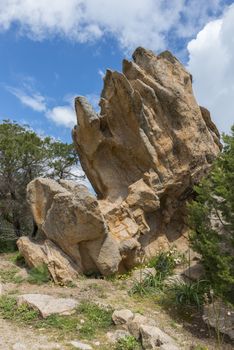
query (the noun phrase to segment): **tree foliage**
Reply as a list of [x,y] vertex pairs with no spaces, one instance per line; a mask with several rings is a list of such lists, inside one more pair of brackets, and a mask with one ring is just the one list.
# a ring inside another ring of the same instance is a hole
[[49,177],[56,179],[74,178],[76,176],[72,171],[74,167],[78,162],[78,157],[72,145],[56,141],[49,137],[42,138],[33,131],[23,124],[23,126],[5,119],[0,125],[0,238],[4,231],[7,235],[20,236],[22,233],[27,234],[31,229],[32,221],[28,206],[26,199],[26,187],[29,182],[38,176]]
[[223,151],[215,162],[209,176],[202,181],[200,185],[195,187],[197,198],[189,206],[189,221],[192,228],[191,240],[192,248],[200,254],[209,279],[214,289],[219,293],[229,297],[234,303],[234,127],[233,125],[231,135],[223,135],[224,146]]

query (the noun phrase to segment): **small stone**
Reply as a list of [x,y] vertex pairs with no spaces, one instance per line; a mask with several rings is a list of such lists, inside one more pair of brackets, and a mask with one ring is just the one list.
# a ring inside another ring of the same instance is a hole
[[137,313],[132,320],[130,320],[127,324],[128,329],[131,334],[132,335],[137,339],[139,339],[140,335],[140,331],[139,330],[141,326],[141,325],[145,325],[145,324],[153,326],[156,325],[154,320],[152,319],[150,319],[142,315]]
[[27,350],[26,346],[24,344],[20,343],[17,343],[13,345],[12,350]]
[[91,350],[93,349],[90,345],[83,343],[79,341],[72,341],[68,344],[70,344],[76,348],[80,350]]
[[122,330],[117,330],[114,332],[108,332],[106,335],[109,340],[111,343],[115,343],[119,340],[128,336],[130,336],[130,333],[128,331]]
[[25,295],[20,295],[17,299],[18,305],[20,305],[25,304],[34,309],[38,310],[43,318],[45,318],[53,314],[68,315],[69,315],[75,312],[75,308],[77,307],[78,303],[76,300],[68,298],[56,298],[49,295],[37,294],[23,294]]
[[116,325],[125,324],[129,321],[134,318],[134,314],[130,310],[126,309],[121,309],[123,310],[115,310],[113,314],[112,315],[112,319],[113,321]]
[[99,341],[95,341],[93,344],[96,346],[100,346],[101,343]]
[[[163,345],[172,345],[176,348],[176,345],[173,339],[157,327],[145,325],[140,326],[140,333],[142,338],[142,342],[143,348],[148,350],[153,349],[157,349]],[[176,349],[179,350],[179,348]],[[173,349],[174,350],[177,348]]]

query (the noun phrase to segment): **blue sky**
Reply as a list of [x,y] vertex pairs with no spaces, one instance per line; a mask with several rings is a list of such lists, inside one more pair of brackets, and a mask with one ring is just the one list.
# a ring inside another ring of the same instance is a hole
[[234,91],[234,8],[233,1],[211,0],[163,0],[126,0],[122,2],[115,0],[55,0],[50,3],[45,0],[38,2],[34,0],[0,0],[0,119],[9,119],[28,124],[38,133],[52,136],[70,142],[71,129],[75,121],[73,106],[74,96],[85,95],[96,108],[102,87],[102,76],[106,69],[120,70],[123,57],[129,58],[134,48],[141,45],[158,53],[165,49],[169,49],[186,65],[193,75],[195,93],[199,103],[209,108],[216,123],[221,131],[227,132],[234,121],[233,113],[234,109],[233,95]]

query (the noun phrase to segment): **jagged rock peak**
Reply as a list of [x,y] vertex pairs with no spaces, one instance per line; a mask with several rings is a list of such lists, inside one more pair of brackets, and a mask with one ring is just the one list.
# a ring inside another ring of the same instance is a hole
[[37,255],[50,266],[54,266],[51,273],[56,281],[73,278],[75,273],[99,273],[106,275],[125,271],[136,265],[144,255],[149,258],[160,249],[174,244],[182,250],[187,249],[185,214],[186,201],[191,197],[193,185],[198,182],[208,172],[213,161],[220,151],[221,147],[218,131],[211,119],[209,111],[198,105],[193,95],[191,74],[168,50],[158,55],[143,48],[137,48],[133,55],[133,61],[123,60],[123,73],[107,70],[100,102],[100,113],[96,112],[84,97],[76,97],[75,104],[77,116],[77,125],[73,131],[73,139],[83,168],[97,194],[97,198],[91,194],[82,186],[66,182],[57,183],[52,180],[36,179],[28,187],[28,199],[36,222],[44,239],[35,249],[35,241],[20,239],[18,245],[26,259],[31,265],[35,264],[32,252],[37,248]]

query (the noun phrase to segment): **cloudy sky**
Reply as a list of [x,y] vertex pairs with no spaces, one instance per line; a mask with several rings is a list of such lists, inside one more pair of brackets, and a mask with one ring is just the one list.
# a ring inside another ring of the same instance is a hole
[[184,63],[192,74],[194,79],[194,90],[199,103],[211,110],[213,118],[221,131],[228,132],[234,121],[234,1],[224,0],[78,0],[0,0],[0,118],[13,120],[30,125],[34,130],[41,134],[52,135],[65,141],[70,141],[70,133],[75,121],[73,106],[74,96],[80,95],[87,96],[92,104],[96,107],[102,86],[102,78],[106,68],[121,70],[121,62],[124,57],[130,58],[132,52],[138,45],[153,50],[156,54],[168,48]]

